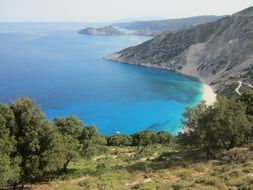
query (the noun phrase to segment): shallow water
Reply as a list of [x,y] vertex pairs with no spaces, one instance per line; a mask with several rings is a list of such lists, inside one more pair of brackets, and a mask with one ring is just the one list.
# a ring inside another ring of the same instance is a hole
[[195,80],[173,72],[124,64],[103,60],[102,57],[126,47],[138,44],[149,39],[149,37],[133,36],[95,36],[81,35],[76,32],[82,25],[74,24],[0,24],[0,101],[5,103],[20,96],[26,96],[35,99],[50,120],[58,115],[63,116],[73,114],[78,116],[87,124],[94,124],[102,134],[110,135],[119,132],[126,134],[130,134],[140,130],[149,129],[156,131],[165,130],[175,134],[180,130],[180,120],[186,106],[192,106],[200,101],[202,94],[202,84]]

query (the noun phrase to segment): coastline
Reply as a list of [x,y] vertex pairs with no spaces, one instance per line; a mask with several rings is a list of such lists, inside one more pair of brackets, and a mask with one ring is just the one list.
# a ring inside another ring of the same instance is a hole
[[190,64],[186,67],[185,66],[182,70],[178,70],[170,69],[163,65],[164,66],[158,65],[160,66],[149,64],[134,64],[126,62],[120,59],[120,54],[114,53],[115,54],[111,54],[103,58],[106,60],[113,61],[124,64],[127,64],[141,66],[158,69],[173,71],[183,75],[195,78],[199,80],[202,84],[202,96],[201,100],[204,100],[208,106],[213,105],[215,102],[217,98],[217,94],[215,93],[213,88],[205,82],[205,80],[201,77],[199,75],[196,71],[196,67],[194,63]]
[[209,106],[213,105],[216,102],[217,98],[217,94],[215,93],[213,88],[205,82],[205,80],[193,69],[194,64],[190,64],[191,68],[188,70],[184,68],[183,70],[174,70],[177,72],[186,76],[188,76],[193,77],[197,79],[201,82],[202,86],[202,96],[201,100],[205,101],[205,103]]
[[202,88],[202,100],[204,100],[208,106],[213,105],[215,102],[217,98],[217,95],[212,88],[212,87],[202,82],[203,87]]

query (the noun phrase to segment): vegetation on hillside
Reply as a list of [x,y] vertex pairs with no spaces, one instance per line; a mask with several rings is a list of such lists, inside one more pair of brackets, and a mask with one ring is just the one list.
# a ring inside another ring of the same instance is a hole
[[[203,102],[193,108],[188,108],[185,113],[183,121],[184,129],[179,135],[175,137],[166,132],[141,131],[131,135],[118,134],[110,136],[101,136],[94,126],[85,125],[81,120],[74,116],[62,117],[57,117],[52,121],[47,120],[36,104],[32,100],[25,98],[20,98],[5,105],[0,103],[0,187],[7,188],[23,188],[30,184],[49,182],[45,188],[41,185],[35,185],[34,188],[47,189],[100,189],[225,189],[233,188],[244,189],[253,188],[253,149],[251,145],[253,134],[253,91],[247,91],[237,99],[219,98],[214,105],[208,106]],[[67,180],[59,185],[56,180]],[[75,178],[79,178],[71,182],[67,181]]]

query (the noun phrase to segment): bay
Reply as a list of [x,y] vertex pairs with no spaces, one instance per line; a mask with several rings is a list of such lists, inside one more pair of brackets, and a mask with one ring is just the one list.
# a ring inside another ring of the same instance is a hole
[[0,23],[0,101],[6,103],[18,97],[24,96],[34,99],[39,105],[49,119],[59,116],[76,115],[82,119],[85,124],[94,124],[102,134],[107,135],[118,133],[131,134],[137,131],[148,129],[156,132],[163,130],[176,134],[181,130],[181,124],[182,114],[187,106],[195,106],[202,98],[202,84],[196,80],[174,72],[143,67],[124,64],[103,60],[104,56],[130,46],[139,44],[151,38],[150,37],[126,35],[122,36],[97,36],[81,35],[76,32],[86,24],[72,23]]

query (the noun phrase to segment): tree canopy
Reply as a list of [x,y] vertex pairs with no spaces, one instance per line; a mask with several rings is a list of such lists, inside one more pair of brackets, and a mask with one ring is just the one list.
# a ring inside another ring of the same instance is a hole
[[100,135],[94,127],[85,127],[82,121],[75,116],[63,117],[57,117],[51,122],[46,119],[39,107],[35,104],[33,100],[26,98],[19,98],[7,105],[0,104],[0,156],[0,186],[22,183],[32,182],[48,178],[58,172],[66,170],[69,163],[86,154],[83,153],[89,151],[96,145],[105,144],[105,139],[100,136]]
[[229,150],[235,146],[240,144],[247,139],[247,135],[252,128],[252,124],[249,120],[246,113],[246,106],[242,103],[233,99],[219,98],[216,103],[212,106],[207,107],[204,102],[200,104],[194,108],[190,108],[184,113],[185,118],[183,122],[184,126],[184,131],[179,135],[181,144],[194,145],[200,147],[204,147],[210,150],[210,148],[215,149],[224,149]]

